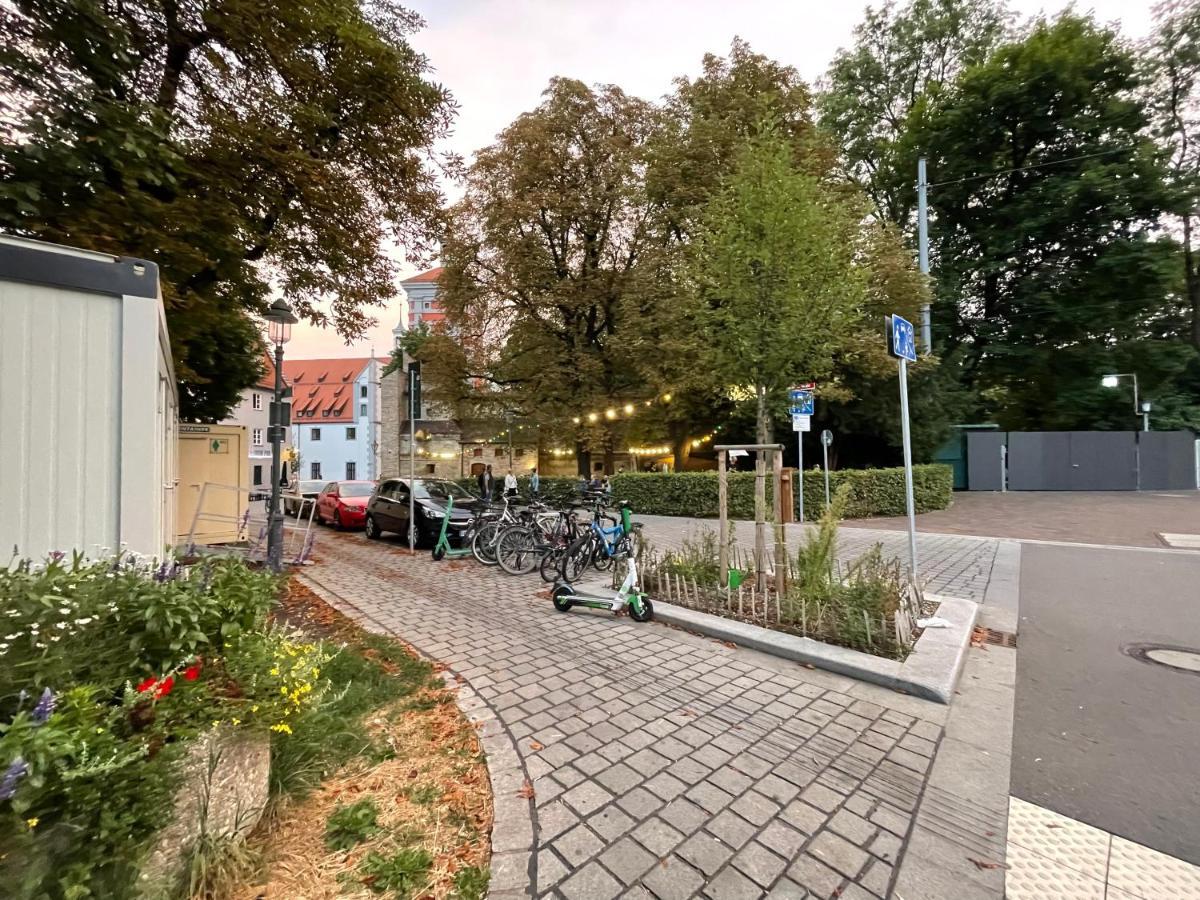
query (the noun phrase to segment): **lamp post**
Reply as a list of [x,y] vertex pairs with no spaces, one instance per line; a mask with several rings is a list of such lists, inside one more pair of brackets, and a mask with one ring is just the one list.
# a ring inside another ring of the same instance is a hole
[[1121,378],[1128,378],[1132,380],[1133,388],[1133,404],[1135,415],[1140,415],[1143,420],[1143,431],[1149,431],[1149,403],[1139,403],[1138,377],[1133,373],[1114,373],[1104,375],[1101,380],[1102,386],[1108,388],[1116,388],[1119,384]]
[[267,563],[272,571],[279,572],[282,564],[283,522],[280,510],[281,476],[281,455],[283,431],[290,423],[290,415],[285,411],[283,378],[282,374],[283,346],[290,339],[291,326],[299,321],[287,303],[281,299],[271,304],[263,318],[268,322],[268,337],[275,346],[274,365],[275,369],[274,396],[270,411],[270,434],[272,454],[271,473],[271,495],[268,517]]

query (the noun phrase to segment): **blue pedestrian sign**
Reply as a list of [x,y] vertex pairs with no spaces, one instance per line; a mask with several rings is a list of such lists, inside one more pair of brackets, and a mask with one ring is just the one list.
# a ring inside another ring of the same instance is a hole
[[900,316],[894,314],[887,319],[888,325],[889,351],[893,356],[914,363],[917,359],[915,343],[915,330],[913,324]]
[[794,416],[799,415],[806,415],[810,416],[814,414],[814,408],[813,391],[810,389],[794,389],[789,392],[789,398],[790,402],[789,413]]

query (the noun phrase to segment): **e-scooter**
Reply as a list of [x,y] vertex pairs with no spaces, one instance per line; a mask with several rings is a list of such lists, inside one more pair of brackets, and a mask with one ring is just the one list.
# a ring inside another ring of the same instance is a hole
[[627,574],[619,590],[607,597],[595,594],[583,593],[575,589],[571,584],[564,582],[556,583],[552,593],[552,598],[555,608],[561,612],[566,612],[576,605],[592,608],[608,609],[617,614],[628,605],[631,618],[637,622],[647,622],[653,617],[653,607],[650,600],[644,592],[638,589],[638,576],[633,552],[627,551]]
[[447,499],[446,511],[441,524],[439,536],[432,550],[432,557],[434,561],[439,561],[445,557],[458,558],[471,555],[471,535],[474,525],[473,519],[465,534],[462,547],[454,548],[449,543],[447,532],[449,523],[453,509],[454,498],[451,494]]

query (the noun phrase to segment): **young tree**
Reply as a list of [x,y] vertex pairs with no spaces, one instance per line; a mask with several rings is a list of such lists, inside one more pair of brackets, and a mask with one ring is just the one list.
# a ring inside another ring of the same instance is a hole
[[15,233],[154,260],[160,266],[184,418],[213,420],[225,415],[262,365],[257,316],[277,290],[313,322],[330,324],[350,340],[372,323],[366,311],[394,295],[395,266],[384,249],[395,241],[417,255],[427,246],[441,199],[430,145],[446,133],[455,107],[444,89],[428,80],[428,64],[405,40],[421,21],[393,1],[330,0],[317,4],[287,0],[267,5],[235,0],[136,0],[100,4],[84,0],[18,0],[0,7],[0,113],[7,125],[0,142],[0,227]]
[[758,442],[769,443],[772,437],[771,401],[796,380],[829,376],[835,356],[845,350],[859,330],[868,276],[859,259],[861,209],[811,175],[796,170],[791,146],[781,134],[768,127],[744,144],[725,187],[707,203],[688,251],[686,280],[694,294],[694,319],[707,349],[701,365],[715,383],[748,391],[753,397]]

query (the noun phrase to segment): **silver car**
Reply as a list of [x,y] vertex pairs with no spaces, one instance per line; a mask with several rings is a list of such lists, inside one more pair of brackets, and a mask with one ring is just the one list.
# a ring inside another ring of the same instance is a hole
[[320,492],[328,482],[327,480],[302,480],[295,483],[286,491],[282,495],[282,504],[285,515],[300,516],[308,510]]

